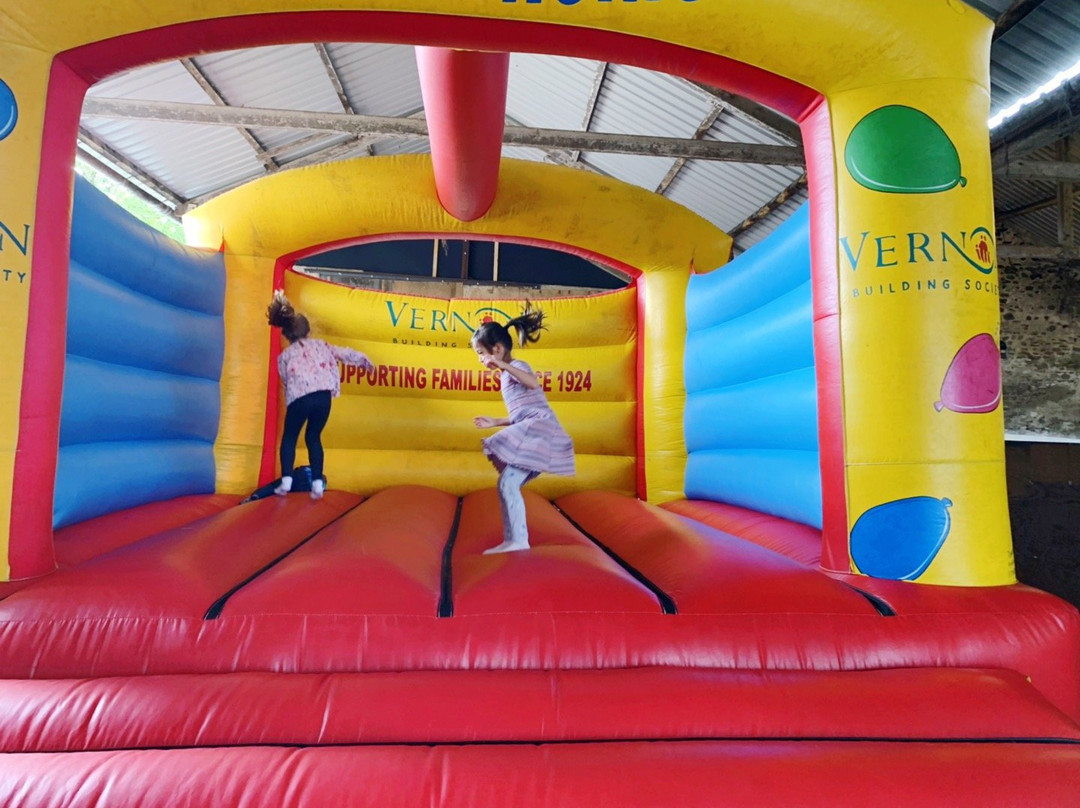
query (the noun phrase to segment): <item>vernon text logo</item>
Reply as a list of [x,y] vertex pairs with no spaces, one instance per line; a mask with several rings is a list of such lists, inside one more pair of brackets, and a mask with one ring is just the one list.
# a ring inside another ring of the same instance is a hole
[[6,245],[5,240],[24,256],[26,257],[29,240],[30,225],[25,223],[22,227],[22,234],[21,241],[17,234],[18,228],[16,227],[14,231],[7,226],[3,221],[0,221],[0,252],[5,251]]
[[464,332],[470,334],[482,323],[495,320],[508,321],[513,318],[504,311],[491,306],[482,306],[465,316],[456,312],[448,312],[443,309],[432,309],[414,306],[405,300],[396,305],[394,301],[386,300],[391,327],[449,333]]
[[854,237],[844,236],[840,238],[841,253],[853,272],[861,267],[886,268],[899,266],[902,261],[912,265],[923,263],[946,263],[962,261],[982,274],[989,275],[994,271],[996,253],[993,235],[988,228],[981,226],[970,231],[938,232],[913,231],[905,233],[875,234],[870,231],[864,231]]

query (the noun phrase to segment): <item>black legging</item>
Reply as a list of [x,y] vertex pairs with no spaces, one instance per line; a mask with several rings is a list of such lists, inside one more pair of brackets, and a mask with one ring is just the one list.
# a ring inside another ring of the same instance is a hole
[[292,476],[297,442],[300,430],[306,421],[305,438],[313,480],[323,479],[324,450],[321,441],[321,433],[327,422],[330,413],[332,396],[329,389],[310,393],[299,398],[288,405],[286,412],[280,450],[281,476]]

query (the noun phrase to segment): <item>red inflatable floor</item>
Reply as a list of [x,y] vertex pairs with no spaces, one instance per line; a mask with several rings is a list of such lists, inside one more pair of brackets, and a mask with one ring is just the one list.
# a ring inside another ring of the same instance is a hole
[[[129,789],[138,804],[165,804],[201,748],[225,746],[213,772],[227,805],[256,805],[260,789],[284,784],[267,766],[295,765],[288,793],[313,789],[325,802],[369,765],[381,773],[364,782],[384,805],[431,797],[422,772],[449,766],[465,785],[444,803],[470,805],[476,778],[493,777],[490,794],[518,802],[536,781],[522,771],[498,785],[501,766],[551,767],[550,791],[534,804],[596,805],[606,776],[619,800],[651,794],[658,777],[706,805],[724,780],[737,793],[757,782],[765,804],[792,804],[775,775],[829,780],[833,786],[800,803],[824,806],[856,768],[869,779],[897,777],[919,805],[956,805],[955,794],[910,777],[920,766],[929,771],[991,775],[1002,760],[1030,762],[1014,791],[1031,799],[1031,772],[1045,770],[1042,806],[1055,804],[1063,784],[1080,780],[1080,619],[1069,605],[1030,588],[952,589],[822,574],[815,566],[809,529],[742,511],[686,502],[662,509],[606,492],[580,493],[549,502],[526,491],[532,550],[491,557],[481,553],[501,540],[500,508],[491,489],[460,498],[427,488],[401,486],[364,498],[333,491],[316,503],[301,494],[238,505],[224,497],[191,498],[139,508],[59,532],[57,544],[63,567],[0,598],[0,802],[55,792],[56,804],[99,804],[62,796],[93,793],[80,778]],[[304,746],[305,755],[279,755],[265,745]],[[439,744],[440,754],[405,752],[417,744]],[[990,780],[973,794],[1009,795]],[[389,770],[379,762],[402,749]],[[236,791],[243,777],[260,786]]]

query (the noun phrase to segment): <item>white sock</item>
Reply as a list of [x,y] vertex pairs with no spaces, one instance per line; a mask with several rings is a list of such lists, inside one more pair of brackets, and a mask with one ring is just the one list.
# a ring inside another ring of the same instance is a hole
[[278,486],[274,489],[274,493],[280,496],[284,496],[291,491],[292,483],[293,480],[291,476],[283,476]]
[[325,482],[321,479],[312,480],[312,483],[310,495],[312,499],[321,499],[325,490]]

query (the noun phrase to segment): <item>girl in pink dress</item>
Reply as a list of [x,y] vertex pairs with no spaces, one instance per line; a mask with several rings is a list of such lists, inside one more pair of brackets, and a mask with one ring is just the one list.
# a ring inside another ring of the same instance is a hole
[[475,417],[474,424],[480,429],[504,426],[501,431],[483,441],[484,452],[499,472],[498,489],[502,511],[504,542],[487,550],[485,554],[508,552],[530,549],[521,487],[542,472],[573,476],[575,469],[573,443],[550,408],[536,376],[526,362],[512,357],[513,344],[508,328],[517,330],[519,345],[538,341],[543,325],[543,312],[527,303],[524,312],[504,326],[493,321],[484,323],[472,335],[471,344],[485,368],[501,370],[501,392],[509,414],[509,418]]
[[306,317],[295,310],[282,291],[278,289],[267,311],[269,325],[282,328],[282,334],[290,343],[281,353],[278,359],[279,377],[285,388],[286,412],[280,449],[280,457],[282,478],[274,493],[284,497],[291,489],[296,446],[300,430],[306,422],[305,441],[308,451],[312,476],[311,499],[320,499],[325,491],[325,478],[323,474],[324,453],[320,435],[329,417],[332,398],[340,395],[340,376],[337,361],[370,370],[376,367],[367,356],[355,350],[330,344],[310,337],[310,326]]

